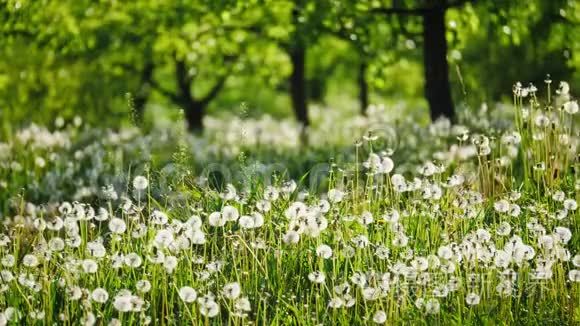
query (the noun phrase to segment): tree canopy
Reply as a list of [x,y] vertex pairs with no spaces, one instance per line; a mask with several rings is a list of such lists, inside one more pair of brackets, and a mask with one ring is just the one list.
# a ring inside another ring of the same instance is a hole
[[68,118],[81,111],[87,120],[111,119],[111,123],[143,122],[147,107],[157,103],[170,112],[182,110],[190,130],[200,130],[206,111],[228,110],[245,101],[258,111],[276,114],[294,114],[301,123],[309,125],[308,105],[314,102],[325,103],[334,96],[330,84],[344,85],[358,101],[363,114],[370,103],[391,98],[426,99],[418,104],[430,111],[432,120],[443,116],[454,120],[459,103],[474,104],[483,101],[499,101],[513,82],[520,77],[541,83],[547,71],[557,80],[578,81],[580,5],[571,0],[532,0],[528,2],[468,0],[380,1],[292,0],[211,1],[207,0],[156,1],[16,1],[2,2],[0,9],[1,54],[4,59],[0,64],[0,93],[3,115],[22,122],[32,111],[37,119],[51,119],[56,113]]

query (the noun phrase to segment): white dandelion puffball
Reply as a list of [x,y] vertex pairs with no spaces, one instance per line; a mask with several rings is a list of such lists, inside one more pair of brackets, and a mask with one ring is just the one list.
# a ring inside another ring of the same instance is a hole
[[133,180],[133,185],[134,189],[138,191],[142,191],[146,189],[148,187],[149,183],[148,179],[146,177],[142,176],[136,176]]
[[96,302],[99,303],[104,303],[108,301],[109,295],[107,291],[105,289],[101,288],[97,288],[93,290],[91,294],[91,299]]
[[194,303],[197,298],[197,294],[196,290],[188,286],[185,286],[179,289],[179,297],[186,303]]
[[224,286],[222,290],[223,295],[227,298],[230,299],[235,299],[240,296],[241,292],[241,288],[239,283],[235,282],[231,283],[229,283]]
[[109,230],[113,233],[117,234],[121,234],[125,232],[126,230],[126,224],[122,219],[118,218],[112,218],[109,223]]
[[330,246],[329,246],[325,244],[322,244],[317,247],[316,252],[317,256],[322,258],[324,259],[328,259],[332,257],[333,252]]
[[380,310],[376,312],[375,313],[373,316],[373,321],[378,324],[383,324],[385,323],[387,319],[387,315],[384,311]]
[[479,304],[480,300],[480,296],[478,294],[474,293],[468,293],[466,297],[466,303],[471,306]]

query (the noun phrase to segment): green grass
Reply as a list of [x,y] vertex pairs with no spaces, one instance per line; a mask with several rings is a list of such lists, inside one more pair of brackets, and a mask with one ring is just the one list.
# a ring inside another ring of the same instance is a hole
[[502,112],[467,114],[462,128],[441,123],[425,127],[404,119],[380,121],[381,113],[358,122],[345,116],[321,116],[310,133],[309,147],[301,147],[287,136],[296,131],[290,122],[283,133],[280,121],[249,120],[234,126],[230,120],[216,121],[205,136],[192,138],[179,131],[154,130],[145,136],[129,129],[118,133],[69,125],[56,134],[43,129],[23,130],[6,143],[0,170],[3,233],[0,237],[0,324],[112,324],[353,325],[376,323],[426,325],[569,325],[580,323],[580,251],[578,202],[580,191],[577,154],[577,116],[562,110],[564,94],[543,102],[531,94],[524,96],[518,92],[508,110],[515,123],[506,123]]

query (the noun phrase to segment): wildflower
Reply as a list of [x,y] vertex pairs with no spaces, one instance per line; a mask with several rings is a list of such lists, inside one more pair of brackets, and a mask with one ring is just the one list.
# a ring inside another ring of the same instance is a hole
[[563,106],[564,111],[569,114],[571,115],[576,114],[579,110],[579,106],[577,101],[567,101]]
[[[87,243],[87,252],[92,256],[97,258],[101,258],[105,256],[106,254],[106,250],[104,246],[101,242],[97,241],[95,241]],[[79,240],[80,242],[80,236],[79,238],[78,236]]]
[[135,239],[138,239],[143,237],[146,235],[148,228],[145,224],[141,223],[137,223],[139,224],[134,225],[133,229],[131,233],[131,237]]
[[90,312],[89,312],[82,318],[81,319],[81,324],[85,326],[92,326],[96,324],[96,318],[94,314]]
[[362,288],[363,299],[366,301],[372,301],[376,300],[380,297],[381,293],[381,289],[379,288],[371,287],[367,287],[363,289]]
[[120,320],[116,318],[113,318],[109,321],[108,326],[122,326],[122,324]]
[[257,212],[254,212],[251,216],[251,217],[253,220],[253,228],[259,228],[263,226],[264,224],[264,219],[263,215]]
[[466,303],[471,306],[479,304],[480,300],[480,296],[478,294],[474,293],[468,293],[466,297]]
[[234,303],[234,309],[237,311],[242,311],[247,312],[251,311],[251,305],[249,299],[246,297],[242,297],[237,299],[236,299]]
[[86,259],[82,261],[82,267],[84,272],[88,274],[92,274],[96,273],[98,269],[98,265],[94,260],[90,259]]
[[116,310],[120,312],[128,312],[133,310],[132,296],[130,295],[123,294],[115,296],[115,297],[113,301],[113,305]]
[[231,184],[227,184],[225,192],[221,194],[221,197],[225,200],[232,200],[236,198],[237,196],[237,191],[235,187]]
[[0,260],[1,264],[5,267],[12,267],[15,265],[16,259],[13,255],[9,254],[7,254]]
[[366,286],[367,280],[366,276],[363,273],[359,272],[355,272],[351,277],[350,279],[353,284],[357,285],[362,288],[363,288]]
[[503,268],[507,268],[511,260],[511,256],[505,251],[504,250],[500,250],[495,253],[495,255],[494,262],[496,267]]
[[4,270],[0,271],[0,281],[2,281],[4,283],[8,283],[14,280],[14,276],[11,271],[7,270]]
[[324,283],[325,279],[325,275],[323,272],[319,271],[317,271],[309,273],[308,277],[311,282],[319,284]]
[[235,299],[239,297],[241,293],[241,288],[239,283],[236,282],[225,284],[222,290],[223,296],[229,299]]
[[283,242],[286,244],[294,244],[298,243],[300,239],[300,235],[295,231],[289,230],[291,231],[286,232],[286,233],[283,237]]
[[246,229],[250,229],[254,227],[254,218],[251,216],[244,215],[240,217],[238,222],[241,228]]
[[297,186],[296,182],[294,180],[290,180],[283,183],[281,187],[281,191],[287,194],[293,193],[296,190]]
[[39,263],[39,261],[37,257],[31,254],[28,254],[24,256],[22,260],[22,264],[27,267],[36,267]]
[[576,254],[572,260],[573,265],[576,267],[580,267],[580,254]]
[[408,238],[406,235],[402,234],[398,234],[393,238],[392,242],[393,246],[398,247],[403,247],[407,246],[408,242]]
[[236,222],[239,217],[239,213],[237,209],[237,208],[228,205],[223,207],[221,213],[221,217],[226,221],[232,221]]
[[320,200],[317,204],[317,208],[319,211],[320,212],[325,213],[329,211],[330,207],[330,203],[326,200],[322,199],[324,200]]
[[156,225],[163,225],[167,224],[168,220],[168,218],[167,214],[157,210],[156,210],[152,212],[150,218],[151,222]]
[[106,221],[109,217],[109,212],[104,208],[100,207],[98,210],[98,212],[95,216],[95,220],[102,222],[102,221]]
[[105,289],[101,288],[97,288],[92,291],[91,296],[92,300],[98,303],[104,303],[108,300],[109,296],[108,292]]
[[222,227],[225,225],[226,221],[227,220],[223,218],[221,213],[219,212],[214,212],[210,214],[208,218],[208,222],[211,226],[216,227]]
[[462,185],[465,181],[465,177],[463,175],[457,174],[455,174],[448,178],[447,183],[450,187],[454,187]]
[[339,297],[334,297],[329,301],[328,306],[329,307],[335,309],[341,308],[345,303],[343,299]]
[[538,114],[535,118],[534,122],[537,127],[543,128],[547,127],[550,123],[550,120],[546,115],[542,114]]
[[568,274],[568,277],[571,282],[580,282],[580,270],[574,269],[575,270],[570,270]]
[[373,223],[374,221],[374,219],[372,213],[371,213],[367,211],[363,212],[359,220],[360,224],[365,225],[369,225]]
[[559,190],[557,191],[556,191],[552,194],[552,198],[553,200],[558,202],[562,202],[566,199],[565,197],[565,193],[563,191]]
[[142,176],[136,176],[133,180],[133,188],[138,191],[142,191],[146,189],[148,187],[149,183],[148,179],[146,177]]
[[140,255],[136,253],[129,253],[124,257],[124,261],[127,266],[132,268],[136,268],[140,267],[142,263],[142,259]]
[[216,302],[212,301],[208,302],[200,305],[200,313],[204,316],[208,316],[206,317],[212,318],[218,315],[219,313],[219,306]]
[[425,176],[431,176],[436,173],[440,171],[439,170],[437,166],[431,162],[427,162],[420,168],[419,169],[419,173],[420,173]]
[[515,204],[510,204],[509,209],[509,215],[511,215],[513,217],[517,217],[520,215],[521,211],[521,209],[519,205]]
[[420,297],[415,300],[414,304],[417,309],[423,309],[425,305],[425,299]]
[[393,175],[391,178],[391,182],[395,187],[401,185],[405,185],[406,183],[405,177],[400,174],[393,174]]
[[161,248],[166,248],[170,246],[174,241],[174,236],[172,231],[167,229],[162,229],[164,230],[159,230],[156,235],[154,241],[155,245]]
[[511,232],[511,227],[509,223],[505,222],[501,222],[496,229],[496,234],[500,235],[501,236],[506,236],[510,234]]
[[336,203],[341,202],[344,196],[344,192],[340,190],[336,189],[330,189],[327,194],[328,200],[331,202]]
[[438,249],[437,253],[440,258],[445,259],[449,259],[452,257],[453,253],[450,247],[448,246],[442,246]]
[[569,211],[575,211],[577,208],[578,207],[577,202],[573,199],[565,199],[563,203],[564,208]]
[[438,300],[433,298],[428,300],[427,300],[425,304],[425,312],[428,314],[438,314],[440,309],[440,304]]
[[415,270],[420,271],[425,271],[428,267],[428,262],[426,258],[422,257],[416,257],[412,262],[411,260],[411,265]]
[[175,268],[177,267],[178,263],[178,261],[176,257],[174,256],[166,256],[163,262],[163,265],[166,270],[168,273],[172,273]]
[[109,223],[109,230],[113,233],[117,234],[121,234],[125,232],[126,230],[126,224],[122,219],[118,218],[112,218]]
[[571,230],[565,227],[556,227],[554,231],[556,235],[563,243],[567,243],[572,237],[572,235]]
[[327,245],[323,244],[317,247],[316,252],[317,256],[322,258],[325,259],[329,259],[332,255],[333,253],[331,247]]
[[400,216],[398,211],[394,209],[389,209],[383,216],[383,220],[388,223],[395,223],[399,220],[399,216]]
[[510,205],[508,201],[503,199],[494,203],[494,209],[499,213],[505,213],[509,211]]
[[264,192],[264,199],[266,199],[268,201],[275,201],[279,198],[279,194],[278,190],[275,187],[271,186],[267,186]]
[[151,283],[147,280],[138,280],[136,284],[136,290],[141,293],[146,293],[150,291],[151,287]]
[[380,310],[376,312],[375,313],[373,316],[373,321],[378,324],[383,324],[385,323],[387,319],[387,315],[384,311]]
[[445,285],[441,285],[436,287],[433,289],[433,295],[436,297],[443,298],[448,296],[449,292],[449,288]]
[[50,238],[48,245],[49,249],[52,251],[59,252],[65,249],[65,242],[59,237],[55,237],[51,239]]
[[364,248],[368,246],[370,242],[366,236],[361,234],[352,238],[351,240],[355,245],[356,247],[360,248]]
[[370,153],[368,159],[364,162],[363,163],[363,167],[371,171],[377,171],[382,167],[381,164],[381,160],[380,156],[374,153]]
[[375,250],[375,256],[380,259],[384,260],[389,258],[390,252],[390,251],[387,247],[383,245],[379,245]]
[[271,207],[271,203],[269,201],[265,200],[260,200],[256,203],[256,207],[259,211],[263,212],[267,212],[270,211]]
[[557,94],[563,96],[568,95],[570,88],[569,84],[568,83],[564,81],[560,81],[559,86],[559,87],[556,91]]
[[192,288],[188,286],[184,286],[179,289],[179,297],[186,303],[192,303],[196,301],[197,297],[197,292]]

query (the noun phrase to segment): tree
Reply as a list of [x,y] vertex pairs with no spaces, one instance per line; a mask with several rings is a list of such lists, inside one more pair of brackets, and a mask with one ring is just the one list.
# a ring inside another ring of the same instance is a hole
[[428,102],[430,110],[430,116],[433,121],[441,117],[445,117],[453,121],[455,120],[455,112],[452,97],[448,71],[446,29],[445,16],[448,9],[462,6],[471,0],[427,0],[424,4],[413,7],[404,7],[400,1],[396,1],[392,7],[372,7],[369,11],[382,15],[406,15],[420,17],[422,25],[423,54],[425,85],[425,96]]
[[290,59],[292,63],[292,72],[289,79],[290,85],[290,94],[294,111],[297,119],[303,126],[307,127],[310,123],[308,116],[307,107],[306,78],[306,40],[304,27],[300,21],[302,8],[300,8],[301,2],[297,0],[294,7],[292,10],[292,23],[294,27],[294,30],[292,34],[292,41],[288,46],[288,51]]

